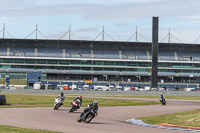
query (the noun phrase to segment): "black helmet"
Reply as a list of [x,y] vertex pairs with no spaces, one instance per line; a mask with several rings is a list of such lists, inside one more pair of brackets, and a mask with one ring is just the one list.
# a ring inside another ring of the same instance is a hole
[[62,91],[60,95],[63,97],[64,95],[64,93]]
[[93,104],[96,106],[98,106],[98,101],[94,101]]

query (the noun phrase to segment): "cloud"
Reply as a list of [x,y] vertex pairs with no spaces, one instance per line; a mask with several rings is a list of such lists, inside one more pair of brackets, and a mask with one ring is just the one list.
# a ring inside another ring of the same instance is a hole
[[94,6],[83,4],[70,4],[68,5],[59,5],[41,6],[31,7],[19,9],[0,9],[0,16],[18,16],[23,17],[36,16],[34,17],[41,16],[53,16],[60,15],[79,14],[77,15],[85,14],[89,13],[92,9],[90,8],[94,8],[97,6],[93,5]]
[[97,32],[98,31],[97,27],[87,27],[85,28],[80,28],[75,31],[79,32]]
[[[86,18],[89,19],[101,20],[102,19],[107,20],[114,19],[112,20],[121,19],[135,19],[148,18],[153,16],[168,17],[188,16],[193,15],[199,15],[200,10],[198,7],[199,4],[200,6],[200,1],[198,1],[190,0],[194,2],[186,2],[175,0],[173,1],[167,1],[151,2],[147,3],[129,4],[118,4],[107,6],[102,7],[100,10],[96,10],[96,11],[85,15]],[[196,3],[196,5],[192,4],[195,3]]]
[[[89,20],[105,20],[128,19],[135,19],[148,18],[154,16],[166,17],[193,16],[198,16],[200,11],[200,9],[198,5],[200,5],[200,1],[194,0],[186,1],[188,0],[155,0],[148,2],[146,1],[148,0],[143,0],[143,3],[128,3],[129,0],[126,0],[125,4],[111,4],[107,5],[99,4],[86,4],[88,3],[82,4],[70,4],[62,3],[64,4],[44,5],[39,5],[38,7],[37,3],[36,3],[31,6],[27,6],[31,4],[36,0],[28,1],[30,2],[25,2],[25,0],[14,0],[14,4],[15,3],[22,1],[22,5],[26,6],[23,8],[18,8],[22,6],[15,6],[11,4],[13,8],[1,8],[0,11],[0,16],[27,16],[25,17],[32,16],[45,16],[68,15],[78,15],[82,16],[82,18]],[[0,7],[4,7],[7,3],[3,0],[3,6],[0,6]],[[16,4],[19,5],[21,4]]]
[[33,7],[34,7],[38,4],[34,1],[36,0],[0,0],[0,9],[21,9],[26,7],[30,7],[28,8]]
[[120,23],[119,23],[115,26],[118,27],[129,27],[131,25],[128,23],[122,22]]
[[197,16],[190,15],[192,16],[181,16],[176,18],[177,20],[182,21],[187,21],[192,22],[198,24],[200,24],[200,14],[199,16],[195,15]]
[[[67,24],[71,24],[75,27],[87,27],[85,28],[74,29],[74,32],[84,34],[82,38],[91,38],[89,36],[94,36],[99,30],[95,26],[103,25],[104,24],[109,33],[114,34],[118,37],[118,33],[125,34],[131,34],[135,30],[135,26],[141,27],[145,29],[151,27],[151,20],[152,16],[160,16],[160,28],[165,27],[171,27],[181,31],[179,32],[181,33],[185,31],[184,35],[188,38],[187,32],[188,29],[192,29],[197,30],[200,26],[200,13],[199,15],[200,10],[199,6],[200,4],[200,0],[122,0],[76,0],[74,1],[64,0],[0,0],[0,17],[1,21],[9,25],[14,25],[14,29],[10,28],[9,31],[11,30],[14,32],[18,31],[17,28],[23,25],[23,31],[28,32],[27,29],[33,29],[27,26],[35,26],[32,24],[38,23],[39,25],[44,24],[46,28],[45,31],[51,32],[52,25],[56,25],[52,32],[60,32],[60,30],[63,30],[63,25]],[[16,26],[17,23],[21,23],[20,26]],[[53,35],[48,35],[50,36],[60,36],[55,34]],[[150,36],[151,31],[146,34]],[[127,30],[130,29],[127,33],[123,30]],[[85,33],[89,34],[88,37]],[[1,24],[0,27],[1,30]]]

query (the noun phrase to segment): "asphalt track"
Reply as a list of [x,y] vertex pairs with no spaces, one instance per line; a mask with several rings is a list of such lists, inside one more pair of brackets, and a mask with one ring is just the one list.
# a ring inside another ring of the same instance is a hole
[[[51,108],[4,108],[0,109],[0,125],[7,125],[26,128],[47,130],[54,131],[58,131],[68,133],[92,133],[90,132],[99,133],[162,133],[182,133],[183,131],[172,130],[160,129],[148,127],[143,127],[124,122],[128,119],[135,118],[143,116],[149,116],[165,114],[176,112],[181,112],[200,108],[200,101],[190,100],[167,100],[168,104],[165,106],[158,105],[136,106],[128,106],[106,107],[100,107],[98,115],[90,124],[82,123],[77,123],[77,119],[81,111],[83,111],[84,107],[80,107],[82,108],[76,112],[72,113],[68,113],[70,107],[62,107],[56,111]],[[151,99],[129,98],[128,100],[153,100]]]

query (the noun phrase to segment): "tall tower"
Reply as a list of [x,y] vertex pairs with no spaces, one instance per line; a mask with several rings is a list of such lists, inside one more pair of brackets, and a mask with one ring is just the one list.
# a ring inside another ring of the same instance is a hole
[[152,67],[151,80],[151,88],[157,88],[158,76],[158,49],[159,51],[158,36],[159,22],[159,18],[157,17],[153,17],[152,32],[152,49],[151,47],[152,55],[152,65],[151,63]]

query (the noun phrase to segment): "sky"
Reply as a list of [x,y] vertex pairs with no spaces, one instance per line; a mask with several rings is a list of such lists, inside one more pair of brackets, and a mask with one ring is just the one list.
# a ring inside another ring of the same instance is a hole
[[179,43],[196,43],[200,44],[200,0],[0,0],[0,38],[3,38],[3,25],[5,24],[4,38],[36,38],[36,23],[38,29],[37,38],[42,39],[69,39],[69,29],[71,29],[70,38],[74,40],[102,40],[102,32],[104,26],[104,39],[108,41],[128,41],[132,42],[136,41],[136,26],[137,28],[137,41],[142,42],[152,42],[152,17],[154,16],[159,17],[159,42],[168,42],[169,29],[170,31],[170,42]]

